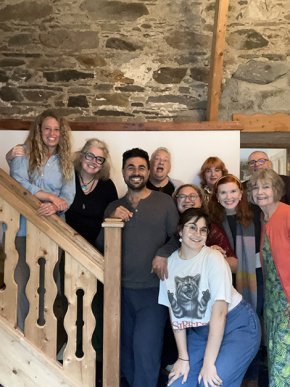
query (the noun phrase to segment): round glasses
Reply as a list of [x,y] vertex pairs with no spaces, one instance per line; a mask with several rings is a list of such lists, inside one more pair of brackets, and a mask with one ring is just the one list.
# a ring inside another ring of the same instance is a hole
[[261,165],[265,164],[265,163],[270,160],[263,158],[256,160],[252,160],[248,162],[249,167],[250,166]]
[[199,195],[195,194],[188,194],[190,195],[182,194],[178,194],[177,196],[176,194],[176,199],[182,200],[189,199],[190,201],[194,201],[198,199],[199,197]]
[[203,227],[199,228],[198,227],[196,224],[192,223],[190,224],[184,225],[184,227],[187,227],[191,233],[198,234],[199,234],[204,237],[206,237],[208,234],[208,229],[207,227]]
[[87,161],[95,161],[97,164],[102,165],[103,165],[106,159],[104,157],[100,156],[95,156],[93,153],[89,152],[84,152],[82,153]]

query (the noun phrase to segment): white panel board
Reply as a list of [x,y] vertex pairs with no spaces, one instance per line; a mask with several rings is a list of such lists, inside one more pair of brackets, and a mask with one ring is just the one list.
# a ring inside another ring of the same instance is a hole
[[[150,155],[157,147],[162,146],[167,147],[170,151],[172,155],[172,168],[170,176],[186,183],[192,182],[199,183],[198,173],[203,162],[208,156],[218,156],[224,161],[229,171],[239,177],[240,147],[240,131],[181,131],[177,132],[169,131],[142,131],[138,132],[134,131],[117,132],[109,131],[93,132],[95,131],[73,131],[73,149],[76,150],[80,149],[86,140],[93,137],[98,138],[106,142],[109,148],[112,160],[112,171],[111,176],[117,187],[120,196],[125,192],[125,186],[122,179],[121,170],[122,153],[126,150],[135,147],[139,147],[145,149]],[[27,131],[0,131],[0,167],[7,171],[9,170],[5,158],[6,152],[13,146],[19,143],[23,143],[27,135]]]

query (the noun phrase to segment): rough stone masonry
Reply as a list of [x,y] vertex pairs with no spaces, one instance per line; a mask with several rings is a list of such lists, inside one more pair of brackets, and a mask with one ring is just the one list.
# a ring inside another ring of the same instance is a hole
[[[22,118],[34,116],[45,108],[56,108],[71,118],[104,121],[196,121],[205,119],[212,33],[214,20],[215,0],[128,0],[121,1],[99,0],[34,0],[30,1],[2,0],[0,6],[1,45],[0,54],[0,118]],[[220,119],[230,120],[233,113],[276,112],[290,113],[289,69],[290,37],[290,0],[236,0],[230,1],[220,112]]]

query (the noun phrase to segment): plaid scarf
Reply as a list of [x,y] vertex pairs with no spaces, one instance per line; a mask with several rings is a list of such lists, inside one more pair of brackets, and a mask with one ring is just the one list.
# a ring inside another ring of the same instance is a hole
[[[245,300],[252,305],[253,309],[256,310],[257,302],[257,287],[256,278],[255,235],[255,229],[253,221],[247,228],[236,222],[236,244],[235,252],[238,259],[238,267],[236,275],[236,288],[242,295]],[[234,249],[233,237],[227,218],[225,218],[222,225],[227,235],[231,245]]]

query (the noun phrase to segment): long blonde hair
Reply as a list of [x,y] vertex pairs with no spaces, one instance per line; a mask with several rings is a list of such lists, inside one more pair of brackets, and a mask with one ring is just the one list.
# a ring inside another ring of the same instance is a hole
[[30,130],[27,138],[25,142],[27,148],[29,160],[29,174],[32,175],[35,170],[40,172],[44,165],[47,159],[48,149],[44,143],[42,138],[41,127],[44,120],[49,117],[54,118],[59,123],[60,135],[59,143],[58,143],[56,151],[59,157],[61,172],[64,180],[69,180],[73,175],[73,168],[71,152],[71,129],[66,119],[60,116],[54,110],[46,110],[36,118]]

